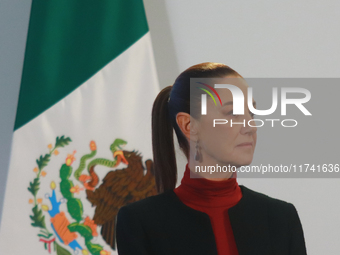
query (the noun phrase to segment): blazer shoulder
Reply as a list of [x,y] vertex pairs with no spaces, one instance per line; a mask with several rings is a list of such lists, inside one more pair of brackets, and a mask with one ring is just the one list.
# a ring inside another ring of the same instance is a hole
[[118,210],[126,210],[131,211],[135,213],[141,214],[146,213],[153,214],[158,210],[162,208],[168,204],[168,195],[167,197],[168,192],[164,192],[156,195],[150,196],[134,202],[125,205],[119,208],[121,209]]
[[302,228],[298,211],[294,205],[290,202],[285,201],[262,193],[248,188],[243,186],[241,188],[246,199],[243,204],[242,208],[253,211],[253,213],[258,212],[256,213],[266,214],[270,222],[275,225],[279,224],[280,225],[287,224],[289,228],[298,228],[299,231],[302,232]]
[[[229,214],[233,226],[234,224],[236,239],[242,240],[245,233],[244,229],[257,229],[253,233],[255,237],[258,231],[262,231],[262,235],[267,236],[265,240],[271,240],[272,248],[276,249],[277,253],[283,254],[306,255],[306,249],[302,225],[297,211],[295,207],[292,203],[262,193],[248,188],[242,185],[240,185],[243,195],[239,203],[234,206]],[[261,243],[261,238],[255,243]],[[241,242],[240,246],[247,246]],[[275,253],[267,253],[271,255]],[[267,244],[262,245],[267,246]]]
[[295,208],[293,204],[290,202],[274,197],[268,195],[251,189],[246,187],[242,185],[240,185],[243,193],[244,195],[246,192],[246,196],[251,200],[257,203],[261,203],[265,205],[270,209],[275,210],[287,210],[291,212],[294,212]]

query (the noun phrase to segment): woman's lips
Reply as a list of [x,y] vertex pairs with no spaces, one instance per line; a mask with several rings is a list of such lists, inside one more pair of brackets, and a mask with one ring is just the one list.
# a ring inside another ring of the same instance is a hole
[[243,146],[241,147],[246,146],[250,146],[254,145],[250,142],[246,143],[242,143],[236,146]]

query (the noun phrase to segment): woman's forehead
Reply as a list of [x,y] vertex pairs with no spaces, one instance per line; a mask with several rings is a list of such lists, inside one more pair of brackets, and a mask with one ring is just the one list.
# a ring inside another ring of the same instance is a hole
[[[233,95],[230,89],[226,88],[215,88],[216,92],[218,93],[222,100],[222,98],[233,100]],[[248,85],[246,83],[240,84],[240,83],[238,84],[230,84],[237,87],[241,90],[244,97],[245,98],[249,97],[248,96]]]
[[[234,100],[232,92],[228,89],[224,88],[217,88],[216,91],[218,94],[221,100],[222,104],[222,106],[229,105],[233,106],[233,100]],[[244,97],[244,102],[247,103],[248,101],[248,87],[242,86],[238,87],[242,90]],[[253,104],[257,104],[256,103],[253,96],[252,99]],[[212,101],[211,97],[208,97],[208,101]]]

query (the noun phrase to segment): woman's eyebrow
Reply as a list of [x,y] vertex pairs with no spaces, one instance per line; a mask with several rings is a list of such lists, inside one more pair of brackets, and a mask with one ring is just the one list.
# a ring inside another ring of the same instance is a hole
[[233,101],[230,101],[225,103],[224,102],[223,106],[226,105],[234,104],[233,103]]

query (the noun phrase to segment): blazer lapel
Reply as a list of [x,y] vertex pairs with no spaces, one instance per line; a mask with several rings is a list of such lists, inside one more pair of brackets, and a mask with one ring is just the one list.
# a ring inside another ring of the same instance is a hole
[[256,254],[267,255],[271,254],[270,240],[269,231],[267,209],[267,205],[257,198],[249,189],[242,185],[239,185],[243,193],[241,200],[234,206],[230,208],[224,213],[228,213],[239,255],[251,255]]

